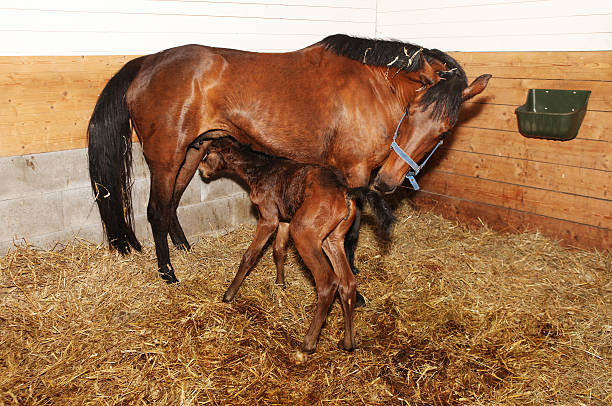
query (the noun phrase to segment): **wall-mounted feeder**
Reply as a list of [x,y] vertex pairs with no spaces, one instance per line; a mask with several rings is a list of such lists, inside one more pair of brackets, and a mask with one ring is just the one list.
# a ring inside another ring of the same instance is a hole
[[527,137],[560,140],[569,140],[575,138],[586,113],[588,101],[591,91],[583,90],[529,89],[526,103],[515,110],[517,117],[519,130],[521,134]]

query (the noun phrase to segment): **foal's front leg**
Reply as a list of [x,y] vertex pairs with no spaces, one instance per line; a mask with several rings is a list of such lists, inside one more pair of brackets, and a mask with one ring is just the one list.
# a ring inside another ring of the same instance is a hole
[[277,233],[274,244],[273,249],[273,255],[276,268],[276,279],[275,283],[284,287],[285,283],[284,276],[284,265],[286,257],[287,246],[289,238],[289,223],[285,222],[279,222]]
[[224,302],[229,302],[234,298],[238,290],[245,278],[248,272],[252,269],[262,250],[269,238],[271,236],[278,226],[278,217],[264,214],[260,208],[259,213],[259,217],[254,239],[253,240],[249,247],[243,255],[239,268],[231,284],[225,293],[223,299]]

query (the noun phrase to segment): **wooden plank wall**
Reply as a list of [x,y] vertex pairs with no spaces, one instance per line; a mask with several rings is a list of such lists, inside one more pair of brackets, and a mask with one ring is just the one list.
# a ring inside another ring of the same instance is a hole
[[[609,249],[611,244],[612,208],[610,188],[612,184],[612,52],[519,52],[453,53],[471,78],[488,72],[494,75],[485,92],[465,105],[460,122],[445,149],[421,176],[422,192],[415,194],[414,199],[419,204],[470,224],[480,224],[481,219],[496,229],[519,231],[538,228],[541,232],[563,240],[567,244],[581,247]],[[25,57],[0,57],[0,156],[5,157],[86,147],[86,126],[98,94],[112,74],[134,56],[29,56]],[[576,139],[564,142],[523,138],[518,132],[514,109],[524,103],[528,88],[592,89],[587,114]]]
[[[485,92],[464,105],[461,120],[445,149],[421,179],[423,191],[415,194],[413,199],[422,207],[432,208],[445,216],[478,226],[482,220],[495,229],[510,231],[536,230],[560,240],[567,245],[587,248],[610,249],[612,221],[612,51],[599,52],[515,52],[453,53],[454,57],[463,65],[471,80],[478,75],[490,72],[493,76]],[[592,90],[587,113],[577,137],[569,142],[524,138],[518,131],[514,109],[524,103],[528,88]]]
[[124,64],[136,56],[33,56],[15,57],[1,56],[0,61],[0,87],[2,94],[0,101],[0,157],[82,148],[87,146],[86,132],[87,124],[98,96],[107,81]]

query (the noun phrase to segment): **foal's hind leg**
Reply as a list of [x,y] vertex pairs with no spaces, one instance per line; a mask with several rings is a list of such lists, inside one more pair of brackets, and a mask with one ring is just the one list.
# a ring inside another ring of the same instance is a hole
[[200,149],[188,148],[185,160],[177,176],[172,199],[172,205],[170,211],[170,218],[169,231],[172,242],[180,249],[189,250],[190,245],[186,238],[183,230],[180,224],[177,214],[177,209],[183,194],[193,177],[200,161],[207,149],[208,143],[201,145]]
[[341,348],[348,351],[352,351],[355,347],[354,338],[353,315],[356,299],[356,282],[345,254],[344,245],[344,239],[347,232],[351,226],[353,218],[355,214],[355,203],[351,202],[349,217],[338,224],[338,225],[323,242],[323,248],[332,264],[334,272],[339,279],[338,288],[344,315],[345,328],[344,339],[338,344]]
[[[320,332],[336,293],[338,285],[337,278],[332,269],[322,249],[322,240],[329,230],[314,226],[311,222],[314,217],[304,211],[298,215],[302,209],[300,209],[290,224],[291,235],[295,245],[302,259],[311,272],[314,278],[317,292],[317,303],[315,313],[303,342],[301,349],[301,353],[311,353],[315,351],[316,345]],[[303,354],[298,353],[298,357],[303,357]]]

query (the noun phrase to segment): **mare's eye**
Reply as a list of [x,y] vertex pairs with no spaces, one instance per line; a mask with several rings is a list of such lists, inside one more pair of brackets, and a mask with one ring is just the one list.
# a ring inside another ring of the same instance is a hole
[[447,139],[445,138],[450,135],[450,131],[447,131],[443,133],[439,136],[440,141],[441,140]]

